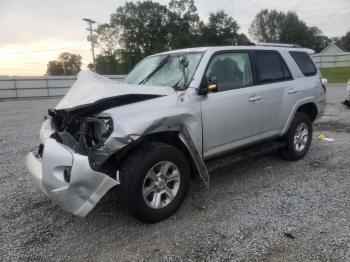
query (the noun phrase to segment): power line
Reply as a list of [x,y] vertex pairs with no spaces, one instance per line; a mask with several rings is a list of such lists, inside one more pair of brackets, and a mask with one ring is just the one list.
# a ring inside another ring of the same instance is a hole
[[21,54],[38,53],[52,52],[54,51],[70,49],[75,49],[79,47],[83,47],[89,45],[87,44],[82,44],[78,45],[64,47],[51,49],[49,49],[34,50],[26,51],[21,51],[7,52],[3,53],[0,51],[1,54],[6,54],[4,55],[13,54]]

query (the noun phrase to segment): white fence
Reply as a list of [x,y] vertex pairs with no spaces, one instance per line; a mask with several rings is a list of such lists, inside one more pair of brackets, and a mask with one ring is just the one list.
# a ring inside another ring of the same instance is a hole
[[[44,77],[0,77],[0,99],[28,98],[47,97],[63,96],[73,84],[77,78],[76,76],[46,76]],[[124,75],[106,75],[106,77],[110,79],[115,81],[120,82],[124,80],[126,76]]]
[[341,67],[345,67],[350,66],[350,53],[346,53],[348,54],[334,55],[326,55],[316,54],[312,56],[313,59],[315,63],[318,68],[322,68]]

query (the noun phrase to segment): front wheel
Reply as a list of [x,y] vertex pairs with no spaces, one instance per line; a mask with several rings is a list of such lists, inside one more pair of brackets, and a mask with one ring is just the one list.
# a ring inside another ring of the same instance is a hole
[[187,159],[179,149],[170,145],[162,143],[151,143],[143,146],[131,154],[122,167],[120,171],[122,185],[125,189],[127,204],[130,211],[136,218],[144,222],[153,223],[158,222],[168,217],[176,211],[183,201],[188,187],[190,171],[189,165]]
[[287,147],[283,151],[283,156],[290,160],[298,160],[304,157],[308,151],[312,140],[312,136],[313,132],[312,123],[308,115],[303,113],[297,112],[294,117],[285,137],[287,143]]

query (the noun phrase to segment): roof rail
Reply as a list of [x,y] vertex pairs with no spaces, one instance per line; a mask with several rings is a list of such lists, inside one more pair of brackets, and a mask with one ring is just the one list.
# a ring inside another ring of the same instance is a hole
[[257,43],[254,45],[258,46],[273,47],[277,47],[294,48],[300,48],[302,47],[298,44],[291,44],[275,43]]

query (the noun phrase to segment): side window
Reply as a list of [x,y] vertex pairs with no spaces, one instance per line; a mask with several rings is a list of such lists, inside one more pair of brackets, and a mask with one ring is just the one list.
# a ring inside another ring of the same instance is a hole
[[309,56],[309,55],[303,52],[291,51],[290,54],[304,75],[305,76],[312,76],[316,74],[317,72],[317,70],[313,62]]
[[248,53],[243,53],[234,52],[228,53],[217,54],[211,61],[205,75],[207,81],[215,77],[217,81],[218,85],[218,91],[223,91],[240,88],[252,85],[253,81],[250,61]]
[[292,76],[284,60],[281,58],[282,67],[283,71],[284,77],[287,81],[287,79],[292,79]]
[[288,68],[284,61],[281,57],[279,53],[272,51],[258,51],[255,56],[256,58],[256,64],[261,84],[262,83],[268,83],[293,79]]

